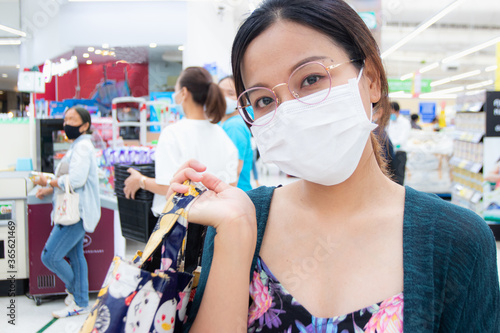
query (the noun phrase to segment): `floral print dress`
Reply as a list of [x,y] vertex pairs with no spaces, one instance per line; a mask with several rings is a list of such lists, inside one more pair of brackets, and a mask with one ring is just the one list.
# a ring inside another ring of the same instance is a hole
[[288,293],[278,280],[274,276],[259,256],[250,286],[250,294],[252,301],[249,309],[248,326],[248,332],[269,332],[290,333],[294,332],[307,333],[403,333],[403,292],[381,302],[359,310],[346,315],[329,318],[319,318],[312,315]]

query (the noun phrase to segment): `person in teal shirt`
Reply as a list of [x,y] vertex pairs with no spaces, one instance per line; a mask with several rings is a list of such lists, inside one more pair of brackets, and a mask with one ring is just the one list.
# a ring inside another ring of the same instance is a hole
[[244,191],[248,191],[252,189],[250,181],[250,174],[252,169],[253,155],[253,151],[251,145],[251,134],[249,129],[237,111],[237,98],[235,89],[233,76],[228,76],[219,81],[219,86],[225,95],[227,107],[226,110],[226,114],[220,123],[222,127],[238,149],[239,160],[238,165],[238,178],[237,187]]

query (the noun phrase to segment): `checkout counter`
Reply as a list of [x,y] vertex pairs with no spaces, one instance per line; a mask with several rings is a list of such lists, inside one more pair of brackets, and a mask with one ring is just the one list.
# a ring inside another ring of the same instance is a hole
[[[29,293],[34,299],[37,305],[40,305],[44,296],[60,294],[65,294],[65,287],[63,282],[53,273],[45,267],[41,261],[41,253],[52,229],[50,214],[52,210],[52,197],[47,197],[41,200],[35,197],[38,187],[34,187],[28,177],[29,172],[0,172],[0,207],[5,203],[7,207],[13,207],[11,219],[15,221],[16,247],[16,281],[20,281],[24,286],[29,285]],[[110,264],[115,254],[124,257],[125,251],[125,239],[122,237],[116,197],[101,195],[101,218],[94,232],[85,235],[84,244],[84,254],[87,261],[89,278],[89,291],[96,292],[100,290]],[[9,235],[8,221],[0,219],[0,243],[4,248],[4,259],[0,248],[0,285],[5,283],[10,285],[7,255]],[[25,294],[24,288],[17,288],[16,294]],[[0,290],[9,290],[1,287]]]

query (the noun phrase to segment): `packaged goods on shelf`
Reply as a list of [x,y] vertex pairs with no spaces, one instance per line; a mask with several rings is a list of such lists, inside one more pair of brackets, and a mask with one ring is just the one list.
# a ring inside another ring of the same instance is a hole
[[405,184],[421,191],[436,193],[450,193],[451,187],[451,181],[449,159],[453,150],[453,139],[448,133],[412,130],[406,147],[407,156]]

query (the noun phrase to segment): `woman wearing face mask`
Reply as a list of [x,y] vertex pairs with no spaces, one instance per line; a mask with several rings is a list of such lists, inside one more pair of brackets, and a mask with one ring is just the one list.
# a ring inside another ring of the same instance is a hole
[[167,126],[160,135],[155,155],[155,172],[156,178],[150,178],[131,168],[127,171],[131,174],[125,181],[124,193],[127,197],[134,199],[135,194],[139,188],[155,193],[152,210],[156,217],[161,213],[166,203],[166,194],[172,177],[185,160],[196,159],[203,162],[210,171],[228,183],[235,184],[238,159],[236,148],[222,128],[216,124],[225,116],[226,104],[224,96],[216,83],[212,82],[212,77],[206,69],[199,67],[189,67],[182,71],[175,86],[174,103],[182,107],[185,117],[174,124]]
[[211,191],[200,196],[189,211],[188,221],[210,226],[205,242],[200,282],[185,331],[194,332],[389,332],[460,332],[498,332],[500,325],[500,296],[495,242],[491,231],[482,219],[471,211],[453,205],[438,198],[397,184],[387,177],[378,142],[372,132],[377,125],[370,122],[373,110],[381,114],[377,126],[386,126],[389,116],[387,82],[376,42],[358,14],[343,0],[266,0],[242,24],[235,38],[232,51],[232,64],[240,112],[251,128],[263,160],[277,164],[281,170],[302,179],[285,186],[274,188],[262,187],[245,193],[204,172],[199,162],[189,161],[172,179],[170,190],[184,193],[188,189],[181,183],[186,179],[203,182]]
[[[100,204],[98,172],[94,149],[90,134],[91,118],[89,112],[81,107],[75,107],[66,111],[64,118],[64,130],[68,139],[73,143],[57,167],[55,173],[56,178],[49,181],[43,174],[35,185],[45,186],[38,190],[36,196],[40,199],[47,195],[63,193],[67,181],[79,196],[79,209],[81,220],[75,224],[69,225],[55,225],[46,243],[41,256],[42,262],[64,282],[68,295],[65,300],[66,307],[51,314],[55,317],[60,318],[83,314],[88,312],[89,301],[88,288],[88,270],[83,250],[83,242],[85,233],[92,233],[95,229],[100,218]],[[65,256],[69,259],[69,263],[65,260]]]
[[238,178],[237,187],[244,191],[248,191],[252,189],[250,182],[250,173],[252,169],[253,157],[253,152],[251,144],[251,134],[248,127],[239,115],[237,108],[237,97],[234,85],[234,79],[232,76],[228,76],[219,81],[219,86],[225,96],[226,104],[226,113],[221,121],[222,127],[227,134],[231,139],[237,148],[239,157],[238,166]]

